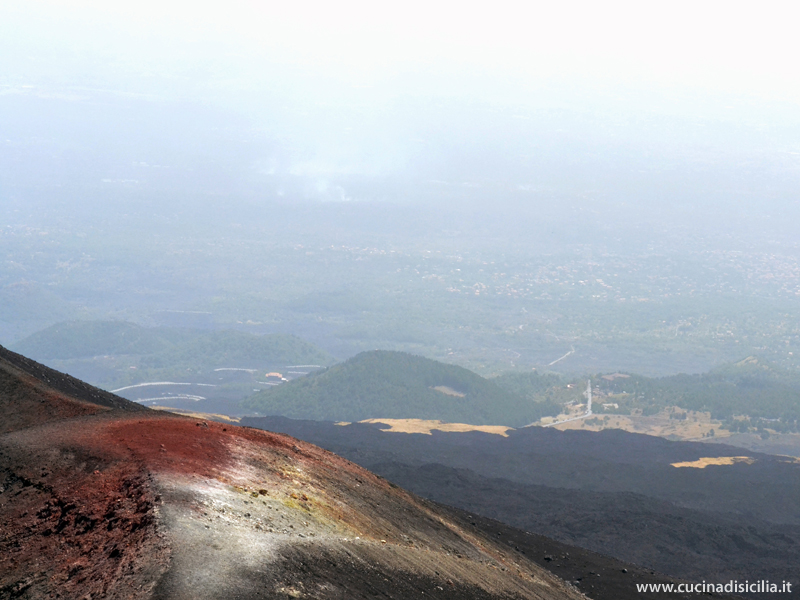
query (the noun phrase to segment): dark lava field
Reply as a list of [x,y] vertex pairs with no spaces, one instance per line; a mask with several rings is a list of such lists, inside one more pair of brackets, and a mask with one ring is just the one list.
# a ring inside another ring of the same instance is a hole
[[[508,431],[508,437],[482,432],[453,433],[434,430],[429,434],[387,432],[381,423],[356,423],[347,425],[273,417],[244,419],[242,423],[282,432],[319,445],[349,459],[426,498],[493,519],[517,528],[686,580],[723,582],[767,579],[773,582],[794,581],[800,561],[800,463],[794,458],[754,453],[726,445],[668,441],[662,438],[611,430],[599,432],[567,431],[534,427]],[[732,464],[680,467],[674,464],[699,464],[718,457],[738,457]]]

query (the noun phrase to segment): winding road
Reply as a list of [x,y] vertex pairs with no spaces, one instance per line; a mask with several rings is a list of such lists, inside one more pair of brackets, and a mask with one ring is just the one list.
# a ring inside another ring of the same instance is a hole
[[569,351],[559,358],[553,361],[546,366],[552,366],[559,362],[563,360],[575,352],[574,346],[572,346],[570,351]]

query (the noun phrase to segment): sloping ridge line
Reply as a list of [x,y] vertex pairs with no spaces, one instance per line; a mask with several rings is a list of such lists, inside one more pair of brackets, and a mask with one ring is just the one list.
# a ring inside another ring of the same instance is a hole
[[72,399],[96,405],[110,409],[131,412],[150,410],[143,406],[91,385],[83,381],[50,368],[24,356],[0,346],[0,369],[5,370],[6,364],[30,376],[40,383]]

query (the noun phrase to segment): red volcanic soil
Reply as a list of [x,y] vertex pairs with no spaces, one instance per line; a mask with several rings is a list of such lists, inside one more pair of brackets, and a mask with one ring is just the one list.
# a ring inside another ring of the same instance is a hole
[[0,438],[0,522],[3,534],[0,544],[0,597],[70,597],[89,594],[99,597],[114,590],[121,583],[140,586],[149,578],[148,571],[158,571],[158,564],[152,564],[152,558],[158,558],[158,539],[155,532],[154,506],[157,500],[148,474],[137,463],[117,460],[80,445],[50,424],[35,431],[23,430]]
[[[153,477],[186,476],[229,483],[226,473],[235,463],[230,447],[240,440],[259,444],[283,454],[324,455],[328,466],[352,464],[308,444],[266,432],[197,421],[164,413],[142,412],[134,415],[96,407],[94,418],[86,418],[82,403],[65,400],[60,422],[51,420],[39,427],[23,429],[0,437],[0,523],[3,533],[0,542],[0,598],[15,597],[72,597],[75,591],[107,597],[119,593],[119,587],[140,590],[155,583],[168,566],[169,552],[156,529],[156,508],[161,500]],[[60,398],[52,393],[57,407]]]
[[[70,597],[78,593],[102,597],[124,582],[128,586],[142,587],[158,570],[159,544],[155,529],[155,508],[158,498],[152,487],[152,476],[142,460],[132,459],[133,453],[118,445],[106,431],[133,414],[150,415],[134,406],[115,408],[90,403],[49,387],[27,373],[14,380],[15,370],[0,360],[0,374],[5,385],[0,395],[3,413],[14,417],[5,422],[4,429],[15,428],[0,439],[0,597]],[[87,386],[88,395],[95,391]]]

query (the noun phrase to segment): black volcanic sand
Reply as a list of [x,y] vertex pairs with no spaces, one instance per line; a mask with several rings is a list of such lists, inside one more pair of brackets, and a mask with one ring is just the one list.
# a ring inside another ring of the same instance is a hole
[[[479,432],[416,434],[382,432],[380,424],[339,425],[274,417],[262,419],[244,418],[243,424],[262,426],[316,443],[356,462],[425,497],[610,556],[691,581],[794,580],[800,559],[800,466],[786,458],[757,454],[726,446],[679,442],[619,431],[581,432],[534,428],[509,432],[509,438]],[[753,464],[676,469],[670,463],[693,461],[703,457],[744,455],[757,459]]]
[[[524,531],[495,520],[458,509],[442,506],[442,510],[448,510],[454,519],[491,535],[498,541],[507,545],[566,581],[570,582],[586,595],[595,600],[635,600],[644,596],[636,591],[636,584],[678,584],[679,580],[645,568],[620,561],[576,546],[565,544],[544,536]],[[670,599],[698,597],[694,595],[663,592],[647,596]],[[708,593],[702,597],[726,598],[739,597]]]
[[[304,421],[275,417],[258,418],[246,417],[239,424],[282,432],[317,444],[363,465],[398,462],[414,466],[434,463],[471,470],[484,477],[498,477],[525,484],[602,492],[631,492],[674,503],[682,507],[713,512],[725,512],[745,518],[755,517],[772,522],[800,525],[800,463],[795,459],[751,452],[731,446],[693,442],[676,442],[657,437],[614,430],[594,432],[535,427],[509,431],[508,437],[480,432],[456,433],[433,431],[431,435],[382,432],[380,423],[356,423],[342,427],[329,422]],[[749,456],[757,459],[756,463],[704,468],[674,468],[671,463],[696,461],[701,457]]]
[[[242,600],[261,598],[323,598],[331,600],[371,600],[377,598],[403,600],[413,598],[428,598],[438,600],[492,600],[501,597],[505,600],[523,600],[525,596],[513,594],[499,596],[474,585],[467,585],[451,578],[429,577],[404,570],[394,570],[384,567],[378,569],[373,561],[365,560],[356,550],[333,552],[326,548],[297,546],[283,552],[279,560],[266,569],[250,569],[243,567],[230,575],[233,584],[224,591],[225,596]],[[153,600],[173,600],[193,597],[191,593],[185,594],[185,582],[168,574],[159,583],[152,596]]]
[[[596,493],[516,484],[507,480],[483,478],[469,471],[434,465],[413,468],[396,464],[373,465],[373,470],[392,481],[425,497],[501,521],[521,530],[540,534],[580,547],[614,556],[628,563],[651,566],[662,572],[694,581],[726,582],[732,579],[746,580],[792,581],[800,560],[800,528],[755,520],[747,523],[718,515],[693,511],[635,494]],[[564,571],[553,571],[563,577]]]

